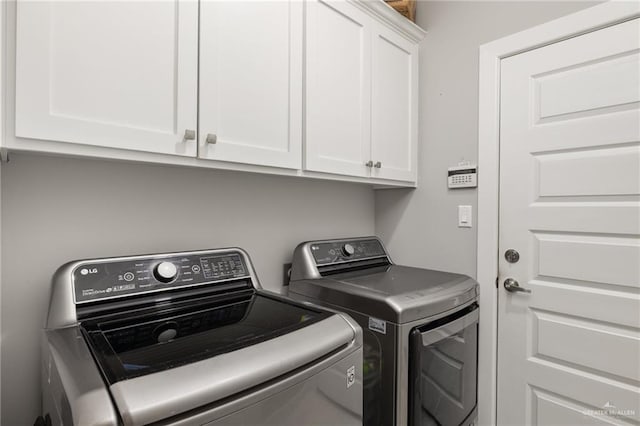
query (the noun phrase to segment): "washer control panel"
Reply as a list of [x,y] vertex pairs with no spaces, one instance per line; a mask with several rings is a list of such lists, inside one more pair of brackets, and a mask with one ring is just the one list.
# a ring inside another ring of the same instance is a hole
[[111,298],[203,284],[213,284],[239,278],[249,277],[249,270],[242,255],[238,252],[211,253],[211,254],[139,257],[129,260],[116,259],[104,261],[82,263],[73,270],[74,295],[76,304],[96,301]]
[[367,239],[363,240],[347,240],[327,242],[314,243],[309,247],[317,265],[325,265],[335,263],[340,263],[357,260],[386,256],[383,246],[377,239]]

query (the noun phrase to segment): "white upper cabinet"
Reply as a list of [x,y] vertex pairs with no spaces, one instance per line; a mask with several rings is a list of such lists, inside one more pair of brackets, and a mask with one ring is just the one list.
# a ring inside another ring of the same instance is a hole
[[191,0],[144,2],[108,1],[19,1],[17,10],[16,59],[16,136],[21,137],[188,156],[195,156],[197,120],[198,2]]
[[[394,13],[390,17],[385,3],[371,2],[365,3],[340,0],[311,0],[307,3],[306,40],[306,143],[305,170],[407,182],[416,182],[417,147],[418,75],[418,44],[424,32]],[[411,28],[405,35],[389,22],[402,21],[398,26]]]
[[344,1],[309,0],[307,4],[306,35],[306,170],[368,177],[369,169],[366,164],[370,157],[370,135],[371,37],[369,17],[354,5]]
[[[416,183],[418,44],[426,33],[379,0],[235,0],[89,1],[25,0],[8,3],[6,65],[13,72],[12,48],[15,34],[15,135],[10,129],[0,143],[0,152],[16,150],[92,156],[366,182],[398,186],[412,186]],[[11,72],[3,87],[9,106],[14,100]],[[13,124],[13,108],[5,121]]]
[[302,152],[303,3],[295,0],[287,1],[203,1],[200,5],[201,28],[200,41],[199,156],[202,158],[296,169],[301,168]]
[[372,67],[372,95],[371,112],[372,116],[371,135],[371,158],[374,164],[372,177],[409,181],[415,181],[417,177],[417,170],[418,108],[418,46],[382,25],[376,25],[373,42]]

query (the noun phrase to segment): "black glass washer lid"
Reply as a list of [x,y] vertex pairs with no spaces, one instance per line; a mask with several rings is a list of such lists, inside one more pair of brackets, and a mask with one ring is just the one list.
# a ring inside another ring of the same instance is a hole
[[246,292],[241,295],[217,299],[205,305],[182,305],[178,307],[165,307],[141,316],[123,314],[84,321],[81,325],[86,339],[107,381],[111,384],[123,380],[169,369],[229,352],[280,336],[319,321],[333,314],[311,309],[267,295]]

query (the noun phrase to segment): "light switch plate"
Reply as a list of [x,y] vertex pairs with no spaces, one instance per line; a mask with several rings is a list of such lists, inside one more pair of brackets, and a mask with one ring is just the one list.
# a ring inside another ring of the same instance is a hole
[[472,226],[472,206],[468,205],[458,205],[458,227],[462,227],[471,228]]

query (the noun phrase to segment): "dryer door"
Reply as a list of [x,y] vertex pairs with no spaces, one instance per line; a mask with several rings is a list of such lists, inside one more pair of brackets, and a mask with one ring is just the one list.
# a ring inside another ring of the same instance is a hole
[[413,329],[410,334],[409,409],[409,426],[440,425],[465,425],[472,421],[477,402],[477,364],[478,304],[473,304],[467,308],[445,317]]

